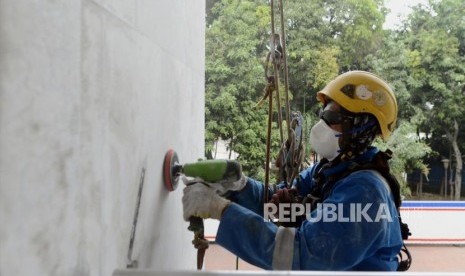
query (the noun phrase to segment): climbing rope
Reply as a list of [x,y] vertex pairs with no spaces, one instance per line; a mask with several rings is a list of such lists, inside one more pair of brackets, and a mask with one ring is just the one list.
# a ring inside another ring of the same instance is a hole
[[[265,61],[265,77],[267,84],[264,90],[264,97],[256,104],[255,108],[261,105],[266,98],[269,102],[268,109],[267,139],[266,148],[265,175],[265,191],[269,189],[271,135],[273,111],[273,92],[276,92],[276,103],[278,111],[278,123],[280,136],[281,148],[276,161],[276,165],[280,168],[279,178],[287,184],[291,185],[298,173],[303,159],[303,146],[302,123],[303,119],[300,112],[293,112],[291,119],[291,114],[289,100],[289,86],[286,47],[285,38],[286,38],[283,8],[283,1],[279,0],[280,34],[275,31],[275,5],[274,0],[270,1],[271,32],[269,52],[267,53]],[[286,126],[287,126],[287,139],[284,143],[284,137],[280,90],[280,71],[282,71],[284,82]],[[264,202],[268,202],[268,193],[264,193]],[[270,63],[272,64],[272,75],[270,72],[271,68]]]
[[[280,103],[279,92],[279,74],[278,67],[277,56],[280,56],[279,48],[280,42],[279,36],[275,32],[274,9],[274,0],[271,0],[270,3],[271,26],[271,30],[270,47],[269,52],[267,56],[265,67],[265,77],[268,83],[265,89],[265,97],[268,97],[269,106],[268,107],[268,118],[267,133],[265,165],[265,182],[264,203],[267,203],[269,200],[269,196],[268,192],[269,186],[270,160],[271,137],[273,105],[272,106],[273,96],[273,91],[277,91],[277,103]],[[270,56],[273,67],[273,71],[274,75],[270,76],[268,75],[269,61]],[[280,133],[282,133],[281,126],[281,121],[280,124]],[[278,110],[278,113],[281,113],[281,110]]]
[[[287,122],[290,122],[290,114],[289,95],[289,91],[288,72],[287,61],[286,42],[285,44],[286,35],[284,25],[283,3],[283,1],[279,0],[279,8],[281,27],[281,36],[283,41],[282,44],[282,58],[283,62],[284,78],[286,102],[286,118]],[[290,129],[290,124],[287,124],[288,134],[289,135],[291,128]]]

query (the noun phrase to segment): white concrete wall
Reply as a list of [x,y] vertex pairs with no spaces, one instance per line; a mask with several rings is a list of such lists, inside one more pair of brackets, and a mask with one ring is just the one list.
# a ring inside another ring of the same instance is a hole
[[162,185],[162,165],[165,152],[172,146],[177,152],[182,162],[190,162],[204,155],[204,30],[205,2],[200,0],[87,0],[61,1],[0,0],[0,275],[110,275],[116,268],[126,268],[128,248],[141,171],[146,169],[143,193],[133,256],[139,262],[139,268],[151,268],[159,270],[195,269],[195,251],[191,245],[192,233],[186,230],[187,224],[182,219],[181,188],[169,194]]

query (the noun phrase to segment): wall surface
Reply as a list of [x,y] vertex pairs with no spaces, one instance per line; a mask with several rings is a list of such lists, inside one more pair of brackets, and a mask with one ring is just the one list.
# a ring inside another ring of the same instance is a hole
[[162,185],[162,165],[165,152],[171,147],[176,150],[182,162],[190,162],[204,155],[204,27],[205,1],[179,0],[97,0],[53,1],[0,0],[0,275],[111,275],[116,268],[125,268],[128,262],[128,249],[142,169],[145,174],[133,255],[140,268],[163,270],[182,269],[195,269],[195,252],[191,245],[192,235],[182,217],[182,187],[169,194]]

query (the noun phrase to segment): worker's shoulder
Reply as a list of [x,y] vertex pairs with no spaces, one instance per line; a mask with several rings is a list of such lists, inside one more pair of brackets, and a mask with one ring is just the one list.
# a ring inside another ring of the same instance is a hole
[[377,191],[380,192],[384,192],[386,187],[386,181],[382,175],[378,171],[371,169],[365,169],[361,170],[358,170],[351,173],[342,179],[340,185],[343,187],[351,188],[352,189],[356,188],[365,190],[369,190],[373,192]]
[[347,177],[358,178],[370,178],[379,179],[380,175],[380,174],[377,170],[373,169],[369,168],[371,169],[363,169],[355,170],[349,174],[348,173]]

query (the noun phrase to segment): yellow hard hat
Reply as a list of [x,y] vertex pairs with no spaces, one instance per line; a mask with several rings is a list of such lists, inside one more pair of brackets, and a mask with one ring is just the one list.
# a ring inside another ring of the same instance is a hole
[[396,124],[398,107],[395,96],[392,90],[385,81],[373,74],[365,71],[350,71],[340,75],[326,85],[327,86],[317,93],[317,99],[324,104],[330,99],[334,101],[342,107],[352,113],[368,113],[375,116],[379,124],[381,131],[381,136],[385,141],[394,129]]

